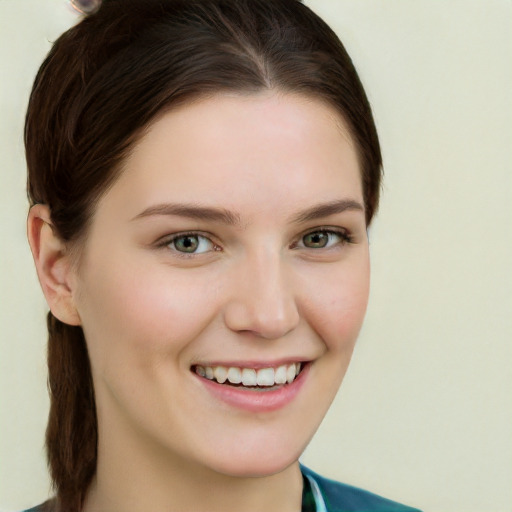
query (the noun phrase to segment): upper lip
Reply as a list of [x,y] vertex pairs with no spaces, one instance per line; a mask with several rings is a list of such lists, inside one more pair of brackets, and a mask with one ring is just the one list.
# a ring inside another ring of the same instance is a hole
[[231,367],[259,369],[268,368],[276,368],[283,365],[287,365],[295,363],[301,363],[305,364],[312,359],[300,357],[292,357],[288,358],[284,358],[277,360],[268,361],[254,360],[230,361],[222,360],[224,361],[216,360],[193,363],[192,367],[196,366],[211,367],[221,366],[229,368]]

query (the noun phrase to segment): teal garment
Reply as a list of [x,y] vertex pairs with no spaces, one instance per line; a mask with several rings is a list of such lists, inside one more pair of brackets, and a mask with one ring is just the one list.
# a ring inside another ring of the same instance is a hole
[[302,512],[420,512],[420,510],[403,505],[379,496],[364,490],[325,478],[315,473],[309,469],[301,465],[301,469],[304,481],[302,501]]
[[[420,512],[419,510],[397,503],[360,489],[322,477],[301,464],[301,470],[303,478],[302,512]],[[45,510],[44,504],[23,512],[51,512],[51,508]]]

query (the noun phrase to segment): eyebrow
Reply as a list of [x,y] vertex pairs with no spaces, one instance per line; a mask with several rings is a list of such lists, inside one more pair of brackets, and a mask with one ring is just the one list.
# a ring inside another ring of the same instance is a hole
[[[152,216],[178,216],[198,220],[217,222],[233,226],[241,226],[241,219],[239,214],[223,208],[204,206],[194,204],[166,203],[152,206],[147,208],[132,219],[135,220]],[[302,223],[322,218],[352,210],[365,212],[362,204],[354,200],[348,199],[341,199],[319,204],[297,213],[290,219],[290,223]]]
[[199,220],[204,220],[222,223],[229,225],[241,225],[241,220],[239,215],[223,208],[213,207],[209,207],[193,204],[166,203],[149,207],[134,217],[133,220],[151,216],[159,215],[166,216],[164,215],[179,216]]
[[292,218],[291,222],[300,223],[311,221],[330,216],[331,215],[342,213],[346,211],[359,211],[364,212],[364,208],[362,204],[352,199],[341,199],[319,204],[300,212]]

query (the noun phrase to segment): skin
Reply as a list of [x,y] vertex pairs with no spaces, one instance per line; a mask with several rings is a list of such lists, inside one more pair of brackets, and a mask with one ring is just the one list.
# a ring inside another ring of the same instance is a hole
[[[29,218],[29,236],[41,283],[53,313],[64,322],[83,326],[91,360],[99,424],[98,470],[85,504],[85,511],[224,511],[237,510],[300,511],[302,483],[297,461],[327,411],[346,372],[367,305],[369,285],[369,259],[360,171],[354,145],[340,116],[323,102],[296,95],[272,92],[255,95],[217,95],[164,114],[149,129],[126,162],[119,180],[100,200],[77,264],[51,230],[50,211],[42,204],[32,208]],[[231,406],[213,397],[190,368],[193,364],[224,361],[310,361],[309,372],[297,397],[276,411],[254,413]],[[150,208],[171,202],[229,210],[237,220],[232,225],[215,218],[194,219],[174,214],[139,215]],[[322,204],[347,199],[362,206],[308,220],[297,220],[298,213]],[[199,252],[185,255],[169,242],[172,235],[192,231],[201,232]],[[348,242],[335,233],[329,235],[327,247],[311,247],[305,234],[336,228],[351,238]]]

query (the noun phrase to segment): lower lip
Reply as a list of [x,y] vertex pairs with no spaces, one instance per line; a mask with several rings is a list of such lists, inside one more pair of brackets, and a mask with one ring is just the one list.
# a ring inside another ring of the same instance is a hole
[[216,382],[194,374],[207,389],[211,393],[217,398],[231,406],[253,412],[268,412],[278,410],[284,407],[292,401],[299,392],[303,385],[309,372],[310,365],[308,362],[291,384],[287,384],[272,390],[254,390],[222,384]]

